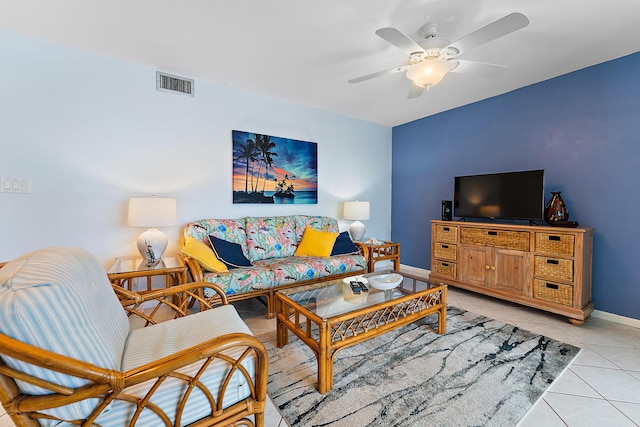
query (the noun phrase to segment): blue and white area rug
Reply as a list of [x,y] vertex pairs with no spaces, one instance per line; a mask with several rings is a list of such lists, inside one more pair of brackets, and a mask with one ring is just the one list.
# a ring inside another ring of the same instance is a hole
[[334,388],[323,396],[317,392],[317,363],[312,351],[291,334],[288,346],[280,349],[275,346],[275,333],[261,336],[269,351],[269,374],[268,393],[284,417],[292,427],[330,426],[360,427],[463,426],[514,426],[577,354],[579,348],[456,308],[448,308],[447,331],[443,336],[434,332],[437,319],[435,315],[338,352],[334,364]]

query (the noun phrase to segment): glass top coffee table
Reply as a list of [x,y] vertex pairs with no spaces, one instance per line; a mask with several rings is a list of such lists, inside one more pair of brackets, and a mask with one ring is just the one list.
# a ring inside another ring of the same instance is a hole
[[[367,284],[368,292],[354,293],[348,283],[352,278],[333,280],[307,286],[278,291],[276,295],[277,346],[282,347],[288,343],[289,332],[293,333],[314,352],[318,362],[318,391],[324,394],[333,387],[333,360],[336,353],[341,350],[437,312],[438,320],[437,334],[444,334],[446,329],[446,298],[447,286],[443,284],[434,285],[424,276],[391,270],[355,276],[367,278],[381,274],[398,273],[406,279],[399,287],[389,290],[378,290]],[[404,288],[405,282],[413,280],[413,289]],[[416,287],[417,281],[425,284],[420,291]]]

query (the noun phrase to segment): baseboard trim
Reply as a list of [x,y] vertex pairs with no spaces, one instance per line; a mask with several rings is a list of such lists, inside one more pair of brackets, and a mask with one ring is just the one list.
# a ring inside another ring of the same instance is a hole
[[427,276],[430,274],[430,270],[412,266],[401,264],[400,267],[401,270],[405,270],[408,272]]
[[[636,319],[615,314],[598,310],[594,310],[591,314],[592,317],[617,323],[633,327],[640,329],[640,319]],[[411,272],[421,274],[430,274],[430,270],[412,266],[401,264],[401,269]]]
[[602,311],[598,310],[594,310],[591,314],[591,316],[597,318],[617,323],[622,324],[640,329],[640,320],[615,314]]

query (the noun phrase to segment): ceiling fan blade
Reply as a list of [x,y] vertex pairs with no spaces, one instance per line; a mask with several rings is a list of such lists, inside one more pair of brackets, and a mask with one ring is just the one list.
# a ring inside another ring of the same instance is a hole
[[456,58],[455,60],[459,64],[451,70],[451,72],[464,73],[471,73],[490,78],[497,78],[503,75],[507,71],[509,70],[509,67],[495,64],[464,60],[460,60]]
[[405,66],[397,67],[394,68],[370,74],[356,78],[348,80],[349,83],[357,83],[375,78],[380,76],[397,73],[398,72],[406,71],[409,66]]
[[409,99],[415,98],[420,96],[424,93],[424,88],[416,85],[412,84],[411,88],[407,97]]
[[458,50],[460,54],[511,33],[527,26],[530,21],[524,14],[518,13],[512,13],[463,37],[443,48],[444,51],[449,48],[454,48]]
[[408,55],[411,55],[413,53],[424,52],[424,49],[413,40],[409,37],[397,29],[392,27],[386,27],[377,30],[376,33],[377,35],[404,52]]

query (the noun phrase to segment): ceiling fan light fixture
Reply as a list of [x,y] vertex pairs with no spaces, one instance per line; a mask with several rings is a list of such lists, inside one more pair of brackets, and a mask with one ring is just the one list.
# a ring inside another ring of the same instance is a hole
[[416,85],[427,89],[438,84],[450,69],[450,65],[448,61],[443,59],[427,59],[422,62],[414,65],[406,72],[407,77]]

